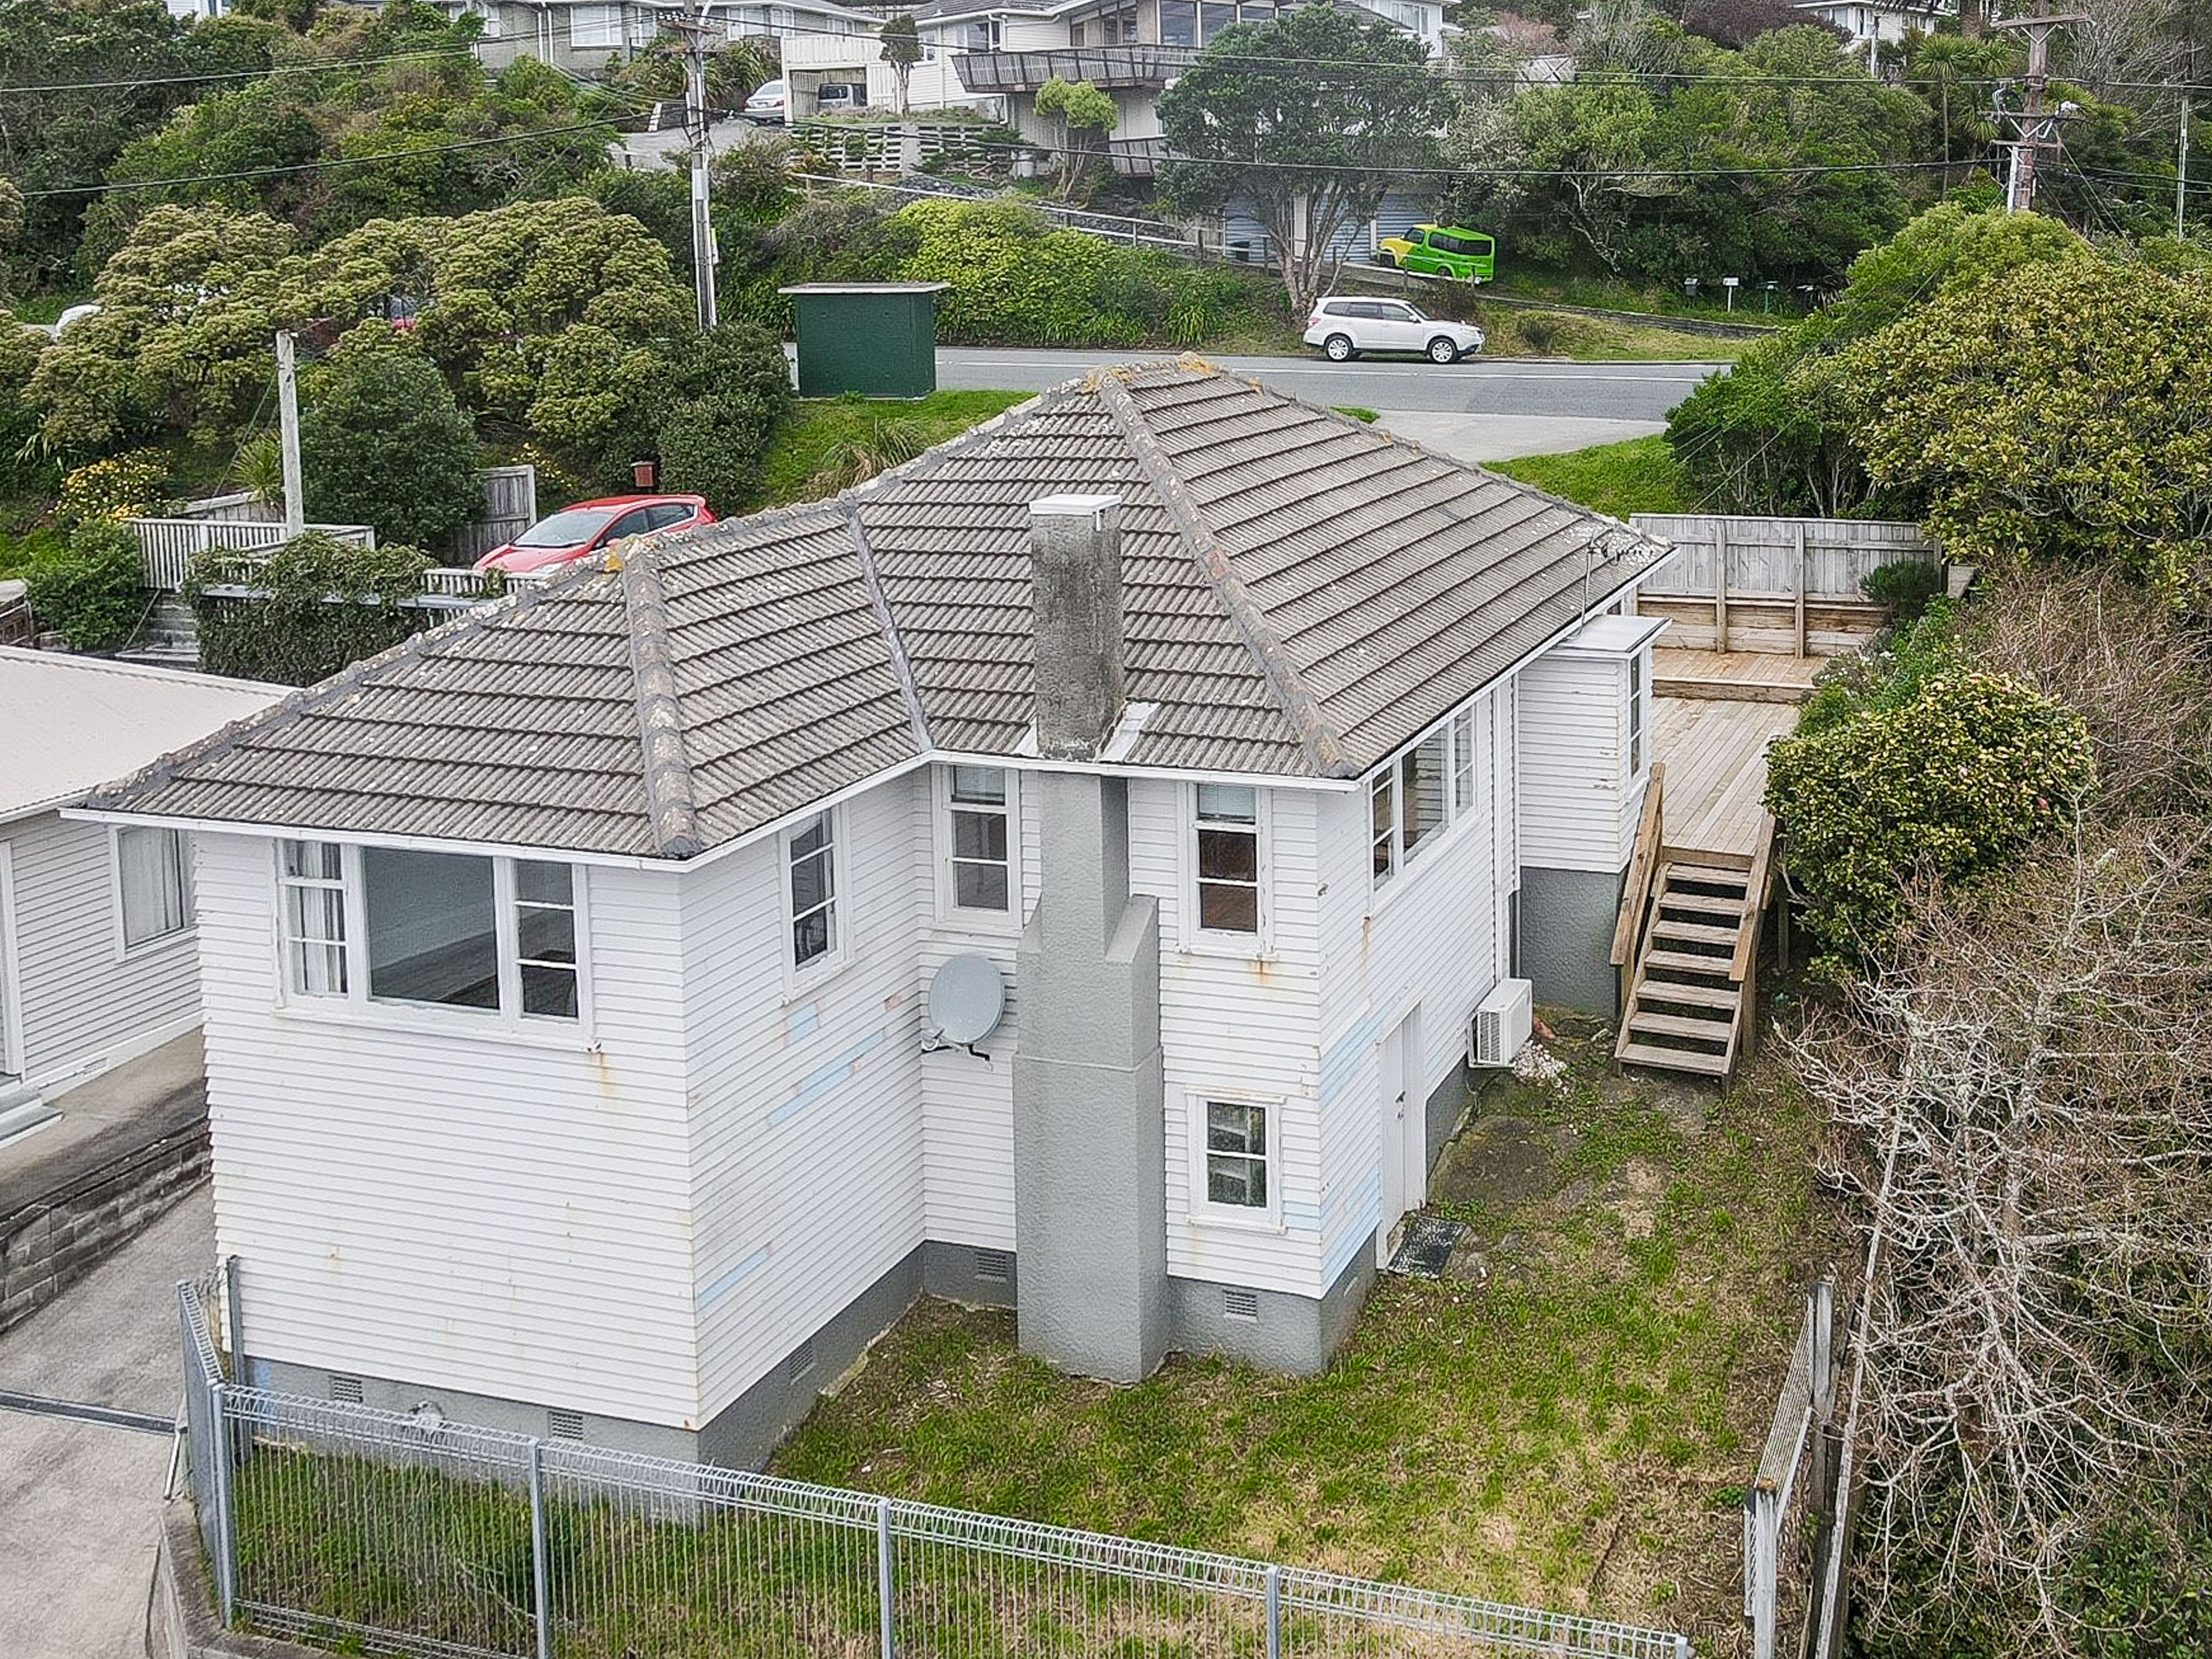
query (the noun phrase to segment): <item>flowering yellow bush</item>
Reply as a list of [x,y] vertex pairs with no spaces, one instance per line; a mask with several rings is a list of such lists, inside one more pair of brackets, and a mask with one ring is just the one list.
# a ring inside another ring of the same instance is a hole
[[169,466],[167,458],[155,449],[138,449],[97,460],[65,475],[54,514],[64,526],[70,526],[92,520],[161,515],[169,504]]

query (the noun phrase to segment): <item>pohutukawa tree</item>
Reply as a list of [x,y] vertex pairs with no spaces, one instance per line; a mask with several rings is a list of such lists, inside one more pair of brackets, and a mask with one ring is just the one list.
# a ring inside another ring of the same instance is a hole
[[1337,239],[1377,214],[1389,185],[1409,185],[1437,164],[1437,135],[1451,112],[1449,83],[1429,64],[1424,43],[1381,22],[1362,22],[1349,12],[1323,3],[1281,13],[1270,22],[1224,28],[1158,105],[1171,159],[1161,171],[1161,193],[1178,212],[1220,211],[1234,204],[1264,226],[1294,315],[1329,290],[1344,261]]

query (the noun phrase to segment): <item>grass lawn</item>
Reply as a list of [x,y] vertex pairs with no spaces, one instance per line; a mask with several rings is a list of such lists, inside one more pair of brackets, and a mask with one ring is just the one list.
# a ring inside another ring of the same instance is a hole
[[1802,1287],[1828,1257],[1810,1176],[1813,1115],[1765,1072],[1718,1097],[1700,1087],[1609,1076],[1603,1042],[1587,1032],[1559,1043],[1572,1068],[1561,1091],[1493,1082],[1433,1182],[1431,1203],[1474,1228],[1481,1257],[1440,1281],[1380,1280],[1350,1344],[1323,1376],[1278,1376],[1220,1361],[1175,1358],[1145,1384],[1121,1389],[1071,1378],[1018,1353],[1012,1316],[927,1301],[895,1328],[776,1457],[774,1471],[796,1478],[1682,1629],[1710,1652],[1740,1642],[1740,1504],[1794,1339]]
[[801,400],[775,433],[764,461],[760,506],[818,500],[916,455],[1032,397],[1027,392],[941,391],[914,401],[870,400],[852,394],[836,398]]
[[1483,464],[1489,470],[1535,486],[1587,507],[1623,520],[1638,512],[1674,513],[1690,510],[1683,477],[1664,435],[1653,435],[1557,454],[1528,456]]

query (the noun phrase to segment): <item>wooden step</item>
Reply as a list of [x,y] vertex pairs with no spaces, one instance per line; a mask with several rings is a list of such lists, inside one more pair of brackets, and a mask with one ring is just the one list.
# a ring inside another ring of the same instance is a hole
[[1738,940],[1741,930],[1736,927],[1717,927],[1674,920],[1662,915],[1655,919],[1649,931],[1650,938],[1664,938],[1722,945],[1732,951]]
[[1722,955],[1706,956],[1648,949],[1641,961],[1645,968],[1733,979],[1733,961],[1730,956]]
[[1731,1018],[1740,1005],[1741,994],[1735,987],[1715,987],[1645,977],[1632,994],[1634,1001],[1705,1006],[1727,1010]]
[[1741,896],[1727,896],[1680,892],[1669,889],[1655,902],[1658,911],[1679,911],[1686,915],[1723,918],[1732,927],[1742,919],[1746,901]]
[[1731,1039],[1735,1024],[1732,1014],[1723,1018],[1692,1018],[1646,1012],[1639,1009],[1631,1013],[1625,1028],[1634,1034],[1678,1037],[1726,1045]]
[[1732,1056],[1640,1044],[1624,1041],[1616,1050],[1616,1060],[1623,1063],[1660,1068],[1690,1072],[1716,1077],[1724,1077],[1731,1068]]
[[1716,872],[1686,869],[1680,866],[1671,866],[1662,872],[1659,885],[1662,891],[1718,889],[1739,898],[1747,890],[1747,875],[1740,872]]

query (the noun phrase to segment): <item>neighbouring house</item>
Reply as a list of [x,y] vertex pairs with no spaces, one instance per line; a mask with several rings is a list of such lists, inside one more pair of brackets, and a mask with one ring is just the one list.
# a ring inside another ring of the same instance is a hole
[[1958,12],[1954,0],[1796,0],[1796,9],[1816,20],[1846,31],[1854,47],[1869,52],[1882,45],[1901,46],[1909,32],[1936,33],[1941,26],[1955,24]]
[[1474,1035],[1498,1064],[1526,1037],[1527,974],[1613,989],[1607,951],[1649,770],[1650,621],[1626,614],[1665,542],[1189,360],[1103,372],[1060,387],[834,500],[622,545],[599,567],[485,606],[102,791],[83,829],[189,828],[195,841],[219,1249],[237,1260],[244,1373],[261,1385],[722,1462],[758,1461],[918,1294],[1013,1306],[1024,1348],[1078,1372],[1134,1380],[1179,1350],[1307,1370],[1328,1362],[1464,1108]]
[[[1131,177],[1153,177],[1165,152],[1157,97],[1220,31],[1234,24],[1269,21],[1282,9],[1275,0],[1061,0],[1060,3],[1008,4],[1006,0],[932,0],[914,13],[925,44],[951,55],[953,65],[969,92],[1005,99],[1008,124],[1030,142],[1049,148],[1061,142],[1057,122],[1037,112],[1035,96],[1051,78],[1088,82],[1109,94],[1120,115],[1105,149],[1116,171]],[[1445,8],[1429,0],[1360,0],[1355,7],[1423,40],[1432,55],[1441,54]]]
[[439,9],[449,17],[476,15],[483,21],[476,55],[489,68],[499,69],[527,56],[566,70],[589,74],[635,53],[662,35],[665,19],[699,17],[723,27],[728,39],[772,38],[782,43],[830,36],[873,35],[883,20],[873,14],[829,0],[791,0],[777,4],[713,4],[701,8],[669,0],[611,0],[592,4],[582,0],[435,0]]
[[113,826],[62,817],[101,781],[272,705],[286,689],[86,657],[0,646],[0,1139],[51,1117],[65,1104],[66,1091],[190,1030],[199,1023],[199,975],[190,892],[191,836],[178,826],[149,823]]

